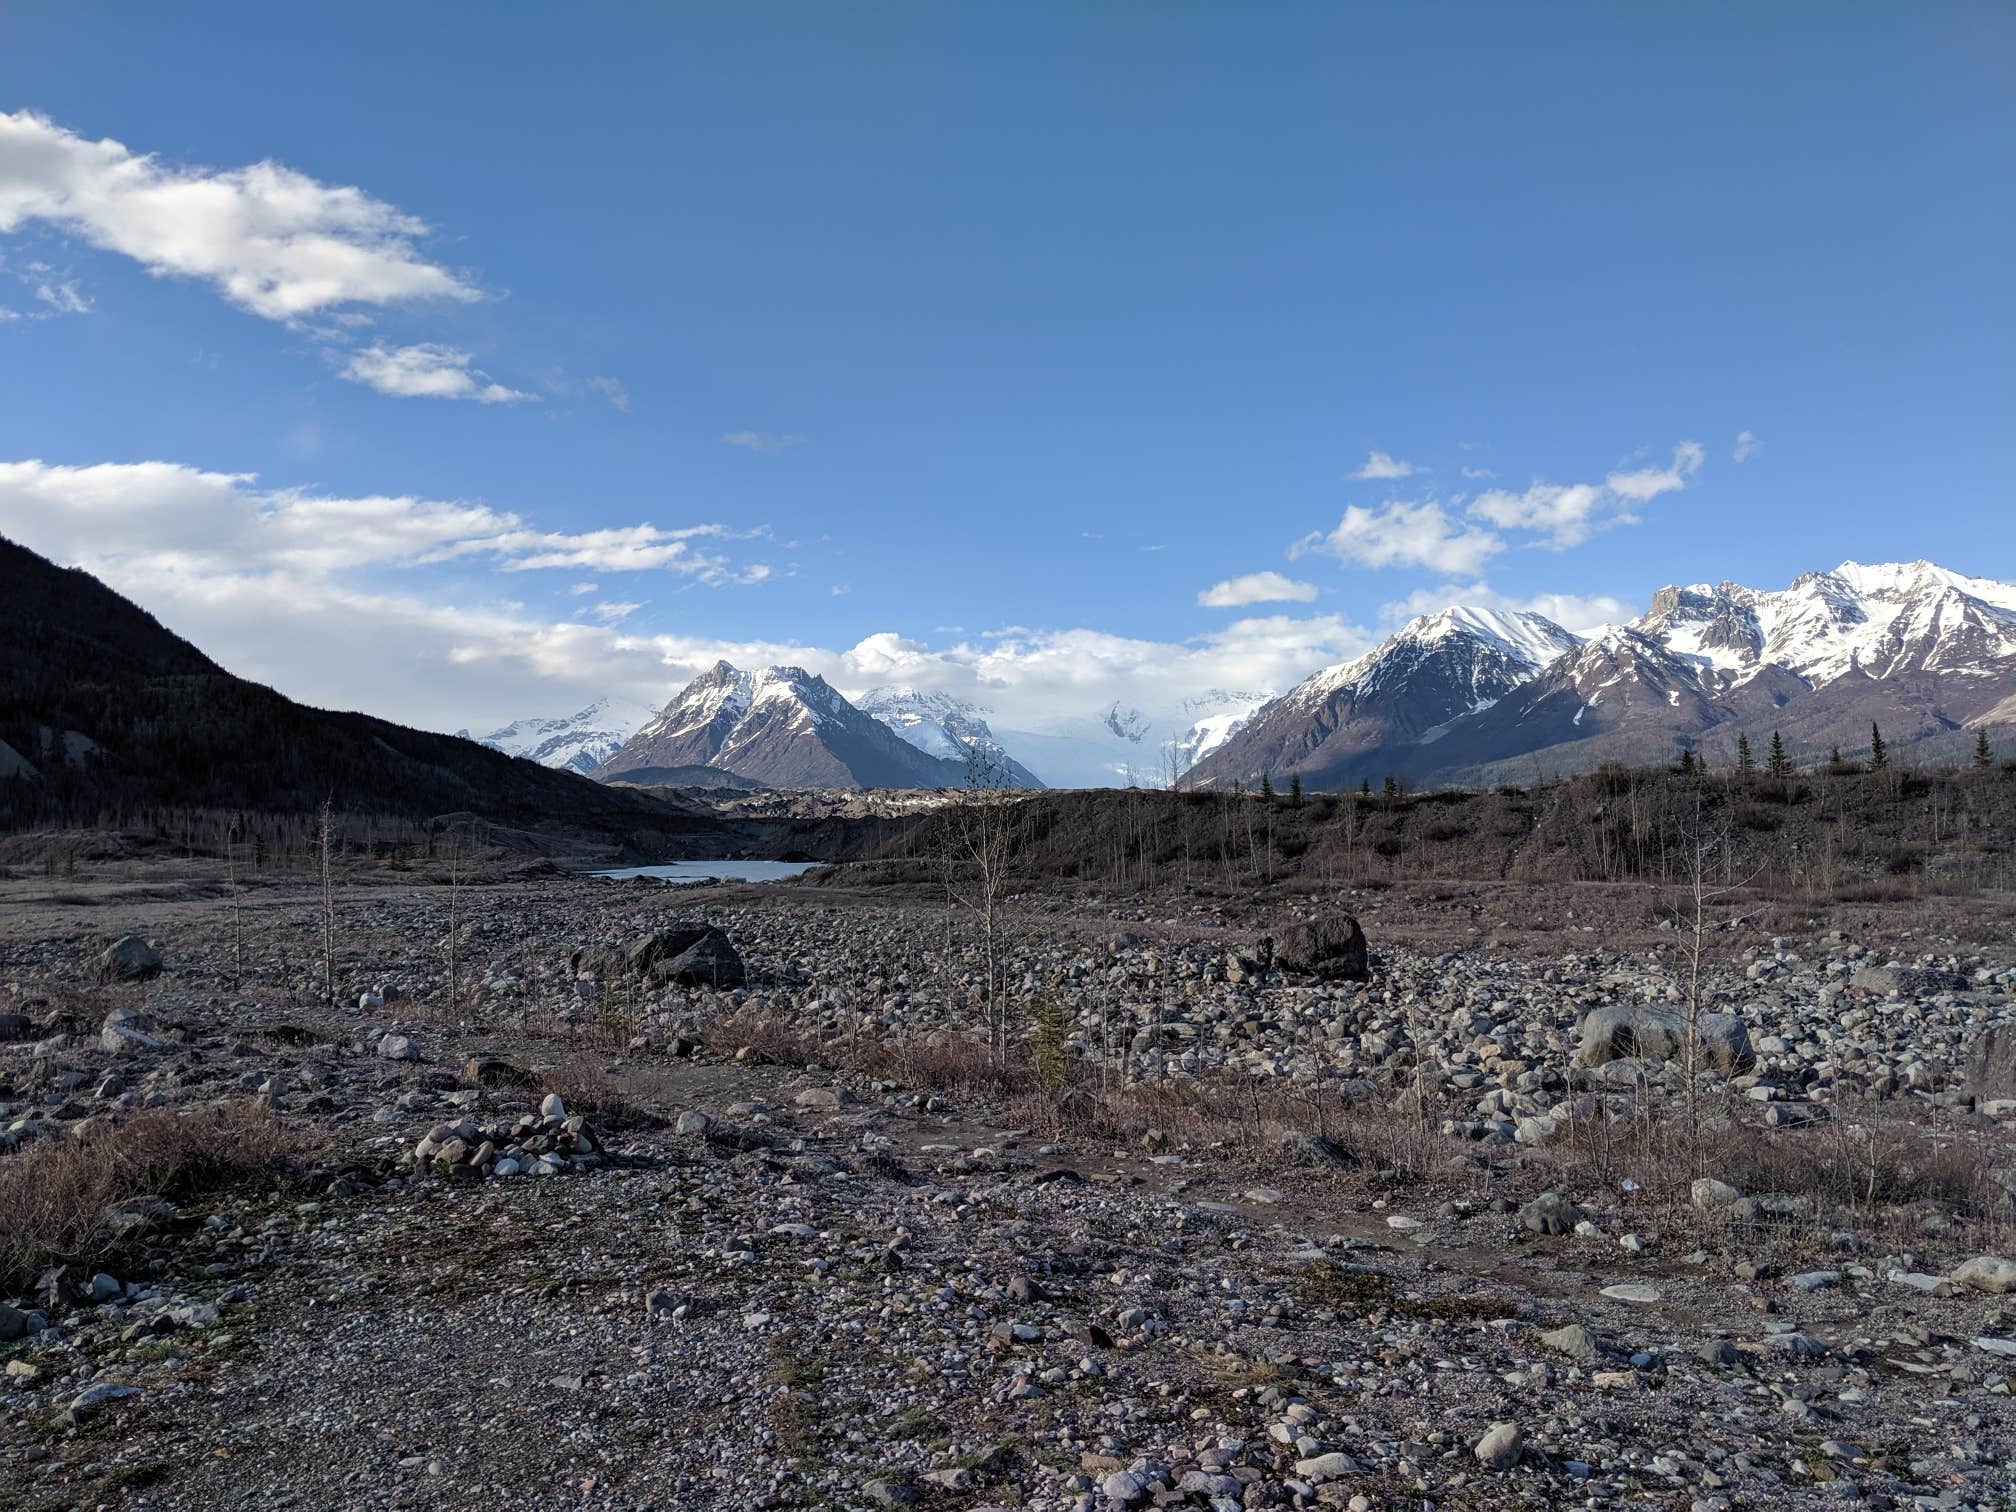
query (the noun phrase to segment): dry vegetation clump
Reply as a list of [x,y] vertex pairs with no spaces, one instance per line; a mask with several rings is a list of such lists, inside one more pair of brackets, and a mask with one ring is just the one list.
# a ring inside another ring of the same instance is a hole
[[305,1151],[300,1139],[257,1106],[244,1104],[186,1114],[163,1109],[144,1111],[122,1123],[94,1129],[75,1139],[34,1145],[0,1164],[0,1292],[25,1290],[46,1265],[101,1258],[117,1244],[116,1234],[107,1224],[107,1209],[150,1196],[177,1203],[215,1192],[268,1181],[289,1171]]

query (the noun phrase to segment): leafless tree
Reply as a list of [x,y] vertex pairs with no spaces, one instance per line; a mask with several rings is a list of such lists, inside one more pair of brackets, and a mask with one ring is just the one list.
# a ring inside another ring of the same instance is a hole
[[242,987],[244,979],[244,965],[241,909],[237,873],[237,855],[240,820],[235,814],[230,821],[225,840],[225,858],[232,919],[234,975],[234,987]]
[[449,922],[446,943],[448,986],[448,1011],[451,1017],[458,1015],[461,998],[459,975],[459,937],[460,899],[465,873],[465,860],[463,838],[459,829],[450,831],[447,852],[449,887]]
[[982,1011],[990,1049],[998,1059],[1006,1055],[1012,1024],[1004,966],[1006,934],[1002,905],[1011,868],[1024,838],[1019,796],[1011,786],[1006,760],[999,752],[976,746],[968,748],[964,783],[948,807],[941,858],[948,895],[954,904],[972,916],[979,931],[983,964]]
[[1756,875],[1711,886],[1717,865],[1727,868],[1731,825],[1726,813],[1718,822],[1707,817],[1701,782],[1697,778],[1693,798],[1693,809],[1685,836],[1686,891],[1676,912],[1676,920],[1686,932],[1686,998],[1685,1019],[1688,1137],[1698,1165],[1701,1153],[1700,1120],[1701,1021],[1704,1015],[1702,972],[1710,906],[1718,899],[1747,885]]
[[319,871],[322,895],[323,951],[324,982],[326,1000],[332,1008],[337,1004],[334,969],[334,926],[332,860],[334,829],[332,801],[326,797],[319,810],[317,828]]

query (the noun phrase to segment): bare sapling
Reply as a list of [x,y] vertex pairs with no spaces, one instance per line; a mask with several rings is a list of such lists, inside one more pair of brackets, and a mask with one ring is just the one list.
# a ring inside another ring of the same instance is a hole
[[332,801],[326,797],[318,813],[317,835],[319,868],[322,897],[323,972],[326,1003],[332,1007],[336,1006],[332,858],[334,830]]
[[998,752],[976,746],[968,749],[964,784],[949,807],[942,856],[948,897],[972,917],[979,931],[983,967],[982,1014],[989,1048],[997,1062],[1006,1059],[1012,1024],[1004,969],[1005,923],[1002,906],[1009,875],[1021,839],[1017,796],[1010,786],[1006,761]]
[[244,979],[242,920],[237,871],[237,858],[239,818],[234,815],[227,830],[225,852],[228,891],[231,911],[233,942],[233,988],[242,987]]
[[449,916],[446,940],[446,957],[448,990],[447,1011],[451,1018],[459,1016],[461,997],[459,972],[460,900],[465,871],[464,845],[459,830],[450,832],[447,849],[449,889]]

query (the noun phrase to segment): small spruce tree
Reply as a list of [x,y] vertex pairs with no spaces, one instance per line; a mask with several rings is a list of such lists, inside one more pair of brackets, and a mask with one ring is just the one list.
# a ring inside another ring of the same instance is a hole
[[1691,749],[1683,748],[1680,759],[1679,770],[1682,775],[1693,775],[1697,769],[1697,764],[1694,753]]
[[1739,774],[1747,776],[1754,772],[1754,759],[1746,734],[1739,734],[1737,748],[1737,769]]
[[1291,806],[1297,807],[1301,805],[1303,796],[1301,779],[1299,773],[1291,773],[1289,794]]
[[1270,774],[1263,772],[1260,785],[1260,796],[1262,801],[1271,803],[1275,796]]
[[1872,772],[1884,770],[1888,764],[1887,749],[1880,732],[1880,727],[1872,722],[1871,732],[1870,763]]
[[1790,774],[1790,764],[1785,751],[1780,733],[1774,730],[1771,739],[1767,761],[1767,768],[1771,776],[1782,779]]
[[1830,758],[1830,764],[1837,767],[1843,764],[1843,756],[1838,744],[1831,747]]
[[1973,759],[1975,765],[1984,769],[1992,765],[1993,757],[1988,735],[1985,727],[1977,730],[1977,739]]
[[1371,787],[1368,775],[1361,782],[1361,795],[1370,797],[1371,792]]
[[1397,778],[1389,772],[1384,779],[1383,794],[1388,800],[1397,796],[1399,791],[1399,784]]

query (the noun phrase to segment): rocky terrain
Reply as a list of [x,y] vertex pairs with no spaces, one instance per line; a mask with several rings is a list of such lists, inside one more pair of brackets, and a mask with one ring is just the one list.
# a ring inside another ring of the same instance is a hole
[[[799,884],[688,889],[557,876],[469,882],[360,864],[337,877],[331,917],[306,877],[233,879],[202,857],[0,877],[0,1259],[0,1501],[11,1507],[1541,1507],[1585,1505],[2004,1508],[2016,1494],[2016,1224],[2016,960],[2008,896],[1712,909],[1700,940],[1703,1012],[1687,1035],[1694,934],[1669,890],[1506,883],[1103,892],[1059,883],[1008,899],[1003,928],[1020,1038],[1002,1058],[974,1044],[981,944],[940,890],[862,884],[846,868]],[[98,1203],[38,1249],[65,1192]]]

